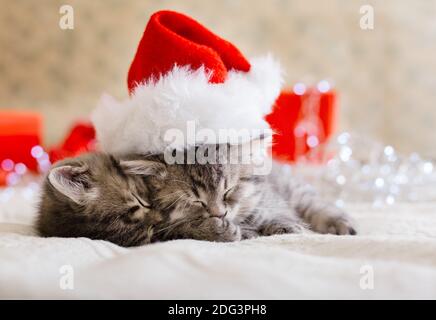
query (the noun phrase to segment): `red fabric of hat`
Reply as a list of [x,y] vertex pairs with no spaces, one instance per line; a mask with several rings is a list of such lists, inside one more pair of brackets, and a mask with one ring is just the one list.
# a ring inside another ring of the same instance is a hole
[[250,71],[250,63],[234,45],[216,35],[196,21],[185,15],[170,11],[159,11],[151,16],[139,45],[128,74],[128,87],[130,93],[139,84],[149,80],[156,80],[171,70],[175,65],[182,66],[189,66],[193,71],[203,66],[212,74],[208,82],[215,83],[223,83],[226,79],[228,71],[235,70],[246,72]]

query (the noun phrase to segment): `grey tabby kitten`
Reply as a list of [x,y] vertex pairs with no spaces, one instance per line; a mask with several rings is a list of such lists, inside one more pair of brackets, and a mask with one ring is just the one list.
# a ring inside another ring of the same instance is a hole
[[220,157],[217,164],[167,164],[163,155],[133,155],[121,158],[102,153],[93,153],[57,163],[50,171],[44,183],[36,229],[43,236],[72,237],[84,237],[107,240],[122,246],[136,246],[158,241],[186,238],[213,241],[235,241],[259,236],[288,233],[298,233],[308,228],[316,232],[343,235],[352,235],[356,233],[347,215],[335,206],[318,198],[315,192],[307,185],[295,183],[288,173],[286,165],[275,164],[272,174],[265,176],[253,175],[253,166],[245,164],[224,164]]

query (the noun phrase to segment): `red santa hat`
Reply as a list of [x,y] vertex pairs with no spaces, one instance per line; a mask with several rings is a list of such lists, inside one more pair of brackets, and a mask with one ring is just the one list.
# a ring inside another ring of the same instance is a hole
[[[280,65],[269,56],[248,61],[234,45],[216,35],[199,23],[185,15],[170,11],[159,11],[152,15],[147,25],[128,73],[128,86],[130,97],[121,102],[106,94],[104,94],[92,116],[98,140],[103,150],[113,153],[161,153],[169,148],[183,148],[204,143],[223,143],[248,140],[253,138],[253,134],[269,127],[264,117],[270,110],[281,89],[282,80]],[[178,132],[185,135],[183,139],[175,138]],[[195,136],[191,135],[194,128]]]

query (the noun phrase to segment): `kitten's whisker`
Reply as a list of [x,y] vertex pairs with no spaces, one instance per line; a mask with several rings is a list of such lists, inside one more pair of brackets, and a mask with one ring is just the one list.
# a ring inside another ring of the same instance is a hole
[[178,195],[184,192],[179,190],[177,191],[176,191],[172,193],[163,195],[159,197],[156,197],[155,200],[161,200],[165,199],[174,195]]
[[156,235],[162,232],[163,231],[164,231],[173,226],[172,224],[170,225],[169,225],[156,231],[155,234]]
[[178,198],[171,203],[165,206],[164,208],[166,209],[173,206],[178,202],[181,200],[184,195],[185,194],[181,194]]
[[180,182],[192,188],[193,187],[192,184],[187,183],[186,181],[175,179],[170,180],[173,181]]
[[[163,231],[167,230],[171,228],[173,229],[183,223],[190,222],[190,219],[186,218],[182,218],[177,220],[171,224],[155,232],[155,234],[158,234],[162,232]],[[193,222],[196,219],[192,219]]]
[[185,201],[182,211],[181,209],[182,213],[184,213],[187,205],[191,203],[187,200],[184,200],[184,203]]

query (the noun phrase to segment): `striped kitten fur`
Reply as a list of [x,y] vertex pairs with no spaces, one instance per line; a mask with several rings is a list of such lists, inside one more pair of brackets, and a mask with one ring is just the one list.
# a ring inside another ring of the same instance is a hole
[[294,182],[285,165],[274,164],[272,174],[265,176],[254,175],[251,165],[217,164],[167,164],[162,155],[117,157],[102,153],[94,153],[56,163],[44,182],[36,227],[41,236],[82,237],[107,240],[122,246],[137,246],[153,242],[184,238],[213,241],[235,241],[266,235],[301,232],[307,228],[316,232],[343,235],[356,233],[348,216],[335,206],[318,198],[315,192],[307,185]]

